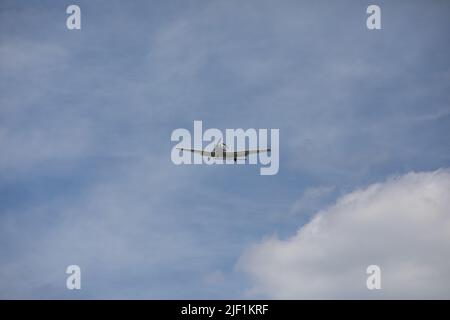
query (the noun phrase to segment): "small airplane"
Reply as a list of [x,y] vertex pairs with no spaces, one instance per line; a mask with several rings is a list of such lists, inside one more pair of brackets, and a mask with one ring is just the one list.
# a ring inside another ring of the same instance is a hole
[[208,161],[211,158],[227,160],[225,159],[234,159],[235,164],[239,160],[246,160],[250,154],[257,154],[263,152],[270,152],[271,150],[270,148],[266,149],[243,150],[241,151],[226,151],[229,149],[225,143],[221,143],[221,138],[218,142],[212,151],[201,150],[195,149],[182,148],[178,147],[176,148],[182,151],[189,151],[193,153],[197,153],[208,157]]

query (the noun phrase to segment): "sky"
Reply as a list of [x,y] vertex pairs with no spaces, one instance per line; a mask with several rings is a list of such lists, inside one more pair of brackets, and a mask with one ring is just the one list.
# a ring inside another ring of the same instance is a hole
[[[446,1],[218,1],[1,1],[0,13],[0,299],[168,299],[437,298],[450,298],[450,112],[450,3]],[[280,129],[280,171],[274,176],[261,176],[258,165],[174,165],[169,157],[174,146],[170,135],[177,127],[192,130],[195,119],[203,121],[203,128],[251,128]],[[66,29],[66,8],[73,3],[81,7],[81,30]],[[66,267],[73,264],[81,266],[81,290],[66,289]],[[380,265],[382,290],[366,289],[367,265]],[[366,8],[372,4],[380,5],[382,30],[368,30]]]

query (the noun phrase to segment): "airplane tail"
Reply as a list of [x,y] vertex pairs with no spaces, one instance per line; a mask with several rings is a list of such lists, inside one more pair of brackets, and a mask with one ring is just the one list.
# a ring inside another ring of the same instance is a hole
[[214,148],[215,153],[218,154],[222,154],[226,151],[227,147],[226,144],[222,143],[222,138],[220,138],[216,144]]
[[214,148],[216,148],[221,144],[222,138],[220,138],[216,144]]

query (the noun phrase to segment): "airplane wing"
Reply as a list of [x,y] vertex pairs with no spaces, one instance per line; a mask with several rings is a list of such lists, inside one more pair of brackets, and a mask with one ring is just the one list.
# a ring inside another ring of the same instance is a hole
[[181,148],[177,147],[176,149],[183,151],[189,151],[195,153],[201,154],[203,156],[211,156],[211,152],[202,150],[194,149],[185,148]]
[[233,152],[226,152],[228,158],[229,157],[245,157],[251,154],[259,153],[264,152],[268,152],[272,150],[269,148],[267,149],[262,149],[248,150]]

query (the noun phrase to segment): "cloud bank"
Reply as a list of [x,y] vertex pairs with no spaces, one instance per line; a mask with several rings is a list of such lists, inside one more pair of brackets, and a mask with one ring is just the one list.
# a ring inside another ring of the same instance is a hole
[[[450,298],[450,212],[450,171],[446,169],[432,172],[411,173],[389,179],[382,183],[373,184],[362,190],[357,190],[342,197],[332,206],[317,213],[312,221],[300,228],[295,236],[285,240],[281,240],[274,236],[251,247],[242,255],[238,263],[238,269],[248,274],[253,284],[249,294],[283,299],[316,298]],[[380,265],[382,290],[367,290],[366,285],[366,267],[373,264]]]

